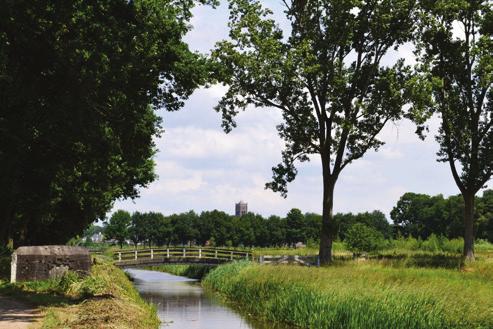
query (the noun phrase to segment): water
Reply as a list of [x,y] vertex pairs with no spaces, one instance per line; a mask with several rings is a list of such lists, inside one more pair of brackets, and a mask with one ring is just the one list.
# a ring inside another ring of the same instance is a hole
[[126,271],[134,278],[134,284],[144,299],[156,305],[158,310],[158,315],[162,322],[161,328],[172,329],[275,329],[288,329],[285,327],[280,328],[269,323],[255,321],[248,317],[242,316],[235,311],[221,303],[211,294],[206,292],[195,279],[194,280],[165,273],[142,270],[130,269]]

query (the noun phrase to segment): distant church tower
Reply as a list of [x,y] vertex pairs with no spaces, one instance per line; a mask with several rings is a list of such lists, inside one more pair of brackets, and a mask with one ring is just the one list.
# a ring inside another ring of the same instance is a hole
[[241,202],[235,204],[235,215],[238,217],[242,216],[246,214],[247,214],[248,210],[248,204],[242,201],[239,201]]

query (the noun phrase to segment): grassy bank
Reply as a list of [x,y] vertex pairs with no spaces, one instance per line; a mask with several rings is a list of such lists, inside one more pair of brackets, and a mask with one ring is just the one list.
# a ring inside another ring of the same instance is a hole
[[174,275],[186,277],[194,279],[200,280],[208,274],[215,266],[192,264],[194,265],[168,265],[150,266],[144,267],[144,269],[154,271],[169,273]]
[[115,328],[141,329],[158,328],[159,324],[155,308],[142,299],[124,272],[107,262],[100,262],[92,267],[91,275],[84,277],[80,277],[74,273],[70,273],[59,279],[34,282],[22,282],[14,284],[10,284],[4,281],[0,281],[0,294],[9,295],[41,307],[44,317],[41,328],[45,329],[64,328],[84,329],[95,328]]
[[443,269],[401,268],[397,269],[370,262],[363,264],[348,262],[342,265],[325,268],[312,268],[293,266],[262,266],[244,262],[221,266],[209,273],[203,282],[204,286],[216,290],[230,300],[237,302],[247,312],[259,315],[273,321],[283,321],[304,328],[336,328],[359,329],[366,328],[422,329],[475,328],[480,329],[493,328],[493,261],[482,261],[462,271]]

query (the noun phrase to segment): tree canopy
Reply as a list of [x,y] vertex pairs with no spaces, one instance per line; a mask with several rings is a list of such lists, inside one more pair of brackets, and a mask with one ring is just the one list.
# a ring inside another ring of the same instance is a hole
[[171,111],[178,110],[194,89],[203,82],[207,72],[205,59],[190,50],[182,38],[189,29],[190,10],[196,2],[191,0],[150,1],[102,0],[34,1],[21,0],[3,2],[0,18],[0,170],[0,244],[6,244],[10,238],[17,244],[62,243],[80,232],[97,218],[102,219],[111,208],[115,198],[136,198],[140,187],[145,187],[155,178],[153,156],[156,150],[152,139],[161,132],[160,120],[154,111],[162,107]]
[[[230,215],[219,210],[205,211],[198,214],[193,211],[177,214],[164,215],[157,212],[135,212],[131,215],[125,211],[116,211],[106,223],[104,235],[108,239],[130,240],[137,244],[174,245],[185,245],[190,244],[216,246],[252,247],[293,246],[300,241],[311,248],[318,243],[320,228],[322,224],[322,216],[315,213],[303,213],[300,209],[293,208],[284,217],[274,216],[264,217],[258,214],[249,213],[239,217]],[[453,240],[461,237],[464,225],[462,218],[464,203],[460,195],[445,198],[441,195],[430,196],[425,194],[404,193],[391,212],[392,225],[387,219],[384,213],[378,211],[355,213],[338,213],[334,215],[338,241],[348,241],[348,235],[353,235],[349,239],[356,243],[360,236],[366,236],[366,227],[372,231],[371,236],[378,236],[378,244],[383,240],[398,240],[412,248],[417,247],[421,244],[425,248],[433,249],[435,245],[448,239]],[[475,216],[475,234],[477,238],[487,240],[493,243],[493,190],[487,190],[476,200],[477,206]],[[126,236],[119,239],[114,235],[115,226],[122,222]],[[364,229],[353,229],[354,225],[364,226]],[[361,248],[361,252],[368,252],[373,250]],[[456,252],[455,248],[448,248],[449,251]],[[462,243],[458,240],[458,246]]]
[[332,241],[336,238],[332,212],[334,188],[340,173],[351,162],[360,158],[370,149],[377,149],[384,143],[377,136],[387,122],[401,118],[405,98],[402,91],[408,71],[401,60],[389,65],[384,65],[382,59],[389,51],[410,40],[413,21],[412,17],[414,1],[402,0],[366,1],[340,0],[284,1],[286,18],[291,24],[288,37],[272,17],[272,11],[263,7],[262,2],[254,0],[231,0],[230,5],[229,40],[218,43],[213,55],[218,65],[218,78],[227,85],[228,90],[215,109],[222,113],[224,129],[229,132],[235,125],[234,116],[249,105],[279,109],[284,120],[278,127],[279,134],[285,141],[281,164],[273,168],[273,181],[266,186],[286,196],[288,183],[294,180],[297,174],[296,161],[308,161],[311,154],[319,155],[322,163],[324,193],[323,198],[323,223],[321,231],[320,255],[322,263],[330,262]]
[[419,124],[427,116],[436,113],[442,122],[436,139],[439,145],[438,160],[449,164],[454,179],[465,201],[464,218],[464,256],[470,259],[474,259],[474,207],[475,195],[490,180],[493,170],[493,7],[492,1],[484,0],[465,1],[461,0],[448,0],[446,1],[420,1],[420,13],[415,41],[417,49],[418,62],[416,66],[415,89],[413,95],[414,113],[419,114],[414,118]]
[[[464,201],[461,195],[456,195],[445,198],[441,195],[429,196],[431,195],[412,193],[405,193],[398,201],[396,205],[392,210],[390,214],[395,226],[396,233],[408,237],[410,236],[424,240],[428,238],[432,235],[440,236],[444,236],[448,238],[457,238],[463,236],[464,228],[463,214],[464,212]],[[474,236],[478,239],[482,239],[493,241],[493,217],[491,211],[493,204],[493,190],[486,190],[481,197],[476,195],[475,203],[477,206],[474,213]]]
[[118,210],[112,215],[110,219],[106,224],[104,230],[105,237],[108,239],[113,239],[117,240],[121,248],[127,239],[128,239],[130,234],[129,229],[131,226],[132,219],[130,214],[126,211],[122,210]]

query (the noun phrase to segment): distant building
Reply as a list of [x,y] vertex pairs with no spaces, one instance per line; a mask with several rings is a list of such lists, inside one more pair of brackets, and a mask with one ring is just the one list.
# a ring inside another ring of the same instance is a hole
[[242,201],[239,201],[241,202],[235,204],[235,215],[238,217],[242,216],[246,214],[247,214],[248,210],[248,204]]
[[91,239],[93,243],[102,243],[104,239],[104,237],[102,233],[103,232],[99,232],[97,233],[92,235],[90,238]]
[[102,232],[99,232],[84,238],[85,242],[100,243],[102,243],[104,239]]

